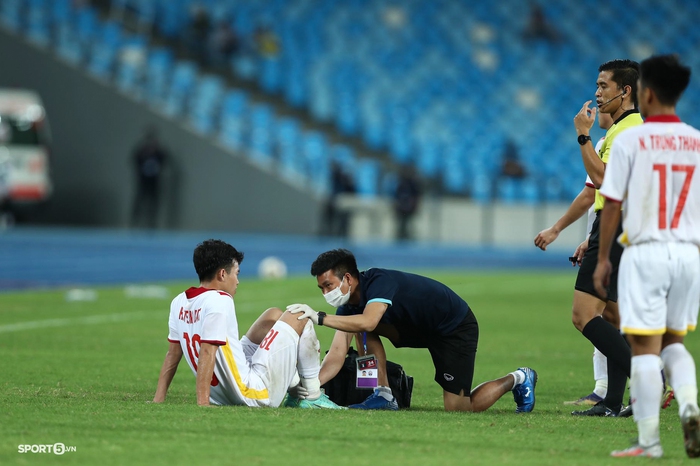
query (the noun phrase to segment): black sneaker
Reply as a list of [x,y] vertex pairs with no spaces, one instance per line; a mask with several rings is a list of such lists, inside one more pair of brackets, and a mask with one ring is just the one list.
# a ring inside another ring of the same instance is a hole
[[622,408],[618,414],[618,417],[631,417],[633,414],[632,406],[631,404],[627,406]]
[[614,408],[610,408],[604,405],[602,401],[592,407],[586,410],[578,411],[573,411],[571,414],[575,416],[586,416],[609,417],[618,417],[619,414],[622,408],[622,404]]

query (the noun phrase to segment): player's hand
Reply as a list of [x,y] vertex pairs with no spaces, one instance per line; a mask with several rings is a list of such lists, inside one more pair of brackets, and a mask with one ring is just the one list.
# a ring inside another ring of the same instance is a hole
[[303,320],[304,318],[308,318],[316,325],[318,325],[318,312],[314,310],[309,306],[305,304],[293,304],[286,307],[286,310],[293,314],[302,313],[302,315],[298,317],[298,320]]
[[559,231],[556,231],[552,226],[550,228],[543,230],[535,237],[534,242],[535,245],[542,250],[545,251],[547,246],[556,240],[559,234]]
[[609,259],[602,260],[604,261],[599,260],[593,275],[593,281],[594,287],[599,296],[603,298],[607,298],[607,293],[606,289],[609,284],[612,271],[612,265]]
[[583,106],[574,119],[574,123],[576,131],[578,135],[584,134],[588,135],[595,121],[597,111],[596,107],[588,108],[592,101],[589,100],[585,102]]
[[576,257],[577,258],[576,262],[572,262],[572,266],[577,266],[575,265],[581,266],[582,260],[588,247],[589,241],[587,237],[576,249],[572,257]]
[[309,393],[307,389],[300,383],[298,383],[298,384],[288,389],[288,392],[290,396],[291,397],[299,399],[305,399],[308,397]]

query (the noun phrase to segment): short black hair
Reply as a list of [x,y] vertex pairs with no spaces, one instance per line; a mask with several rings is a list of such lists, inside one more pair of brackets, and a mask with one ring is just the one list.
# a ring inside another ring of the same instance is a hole
[[665,55],[656,55],[648,58],[642,61],[640,69],[640,80],[642,88],[648,88],[652,89],[660,103],[666,105],[674,106],[678,101],[690,82],[691,71],[690,67],[683,65],[677,54],[669,54]]
[[339,278],[349,272],[354,278],[359,278],[359,272],[355,258],[352,252],[346,249],[341,248],[328,251],[320,254],[311,266],[311,275],[317,277],[329,270],[332,270],[334,275]]
[[639,63],[633,60],[625,59],[615,59],[606,62],[600,65],[598,71],[600,72],[607,71],[611,71],[613,81],[617,84],[619,89],[622,89],[626,86],[630,86],[633,101],[635,108],[638,106],[637,95],[637,83],[639,76],[640,67]]
[[229,244],[221,240],[210,239],[204,241],[196,246],[193,255],[193,261],[196,273],[201,281],[208,281],[214,278],[217,271],[223,268],[230,274],[234,260],[239,264],[243,261],[244,253],[237,250]]

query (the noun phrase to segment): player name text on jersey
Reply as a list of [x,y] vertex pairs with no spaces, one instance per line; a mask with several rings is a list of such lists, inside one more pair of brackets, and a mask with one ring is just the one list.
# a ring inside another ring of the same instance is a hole
[[181,306],[178,319],[188,324],[192,324],[198,322],[200,319],[200,315],[201,309],[191,310],[187,310],[182,307]]
[[681,135],[648,135],[649,141],[646,140],[643,136],[639,138],[639,145],[641,150],[647,150],[648,146],[652,150],[679,150],[695,152],[700,152],[700,139],[693,137]]

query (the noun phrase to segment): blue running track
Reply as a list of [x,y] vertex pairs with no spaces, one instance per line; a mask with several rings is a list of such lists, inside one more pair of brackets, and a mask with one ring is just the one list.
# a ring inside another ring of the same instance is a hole
[[160,232],[90,229],[21,228],[0,231],[0,290],[9,290],[107,284],[148,283],[175,280],[197,280],[191,261],[193,248],[204,239],[215,238],[226,240],[246,254],[240,275],[250,277],[256,275],[259,262],[266,256],[277,256],[285,262],[290,274],[308,274],[312,262],[322,251],[345,246],[356,254],[360,268],[381,267],[411,270],[463,269],[467,270],[552,268],[563,270],[569,266],[566,253],[554,251],[542,252],[534,247],[526,249],[499,249],[488,247],[447,246],[422,243],[354,243],[333,238],[297,236],[242,234],[216,232]]

